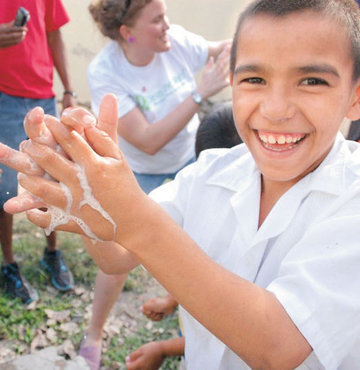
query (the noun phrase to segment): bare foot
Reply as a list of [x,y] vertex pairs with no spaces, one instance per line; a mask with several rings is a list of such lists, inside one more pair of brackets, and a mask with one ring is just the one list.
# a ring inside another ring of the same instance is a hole
[[174,311],[178,304],[178,303],[170,294],[165,297],[157,297],[150,299],[144,303],[141,309],[144,314],[150,319],[154,321],[158,321],[162,320],[165,316],[170,315]]

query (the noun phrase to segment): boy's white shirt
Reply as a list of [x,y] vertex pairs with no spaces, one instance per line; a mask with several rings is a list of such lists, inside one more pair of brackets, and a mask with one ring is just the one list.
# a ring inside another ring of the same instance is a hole
[[[196,86],[194,75],[205,65],[208,55],[208,42],[202,37],[192,33],[177,25],[172,25],[168,32],[171,42],[171,47],[169,51],[156,54],[154,60],[148,65],[141,67],[134,66],[128,62],[119,44],[114,41],[109,42],[91,62],[88,69],[88,79],[92,97],[91,106],[94,113],[98,116],[100,103],[105,93],[114,93],[117,98],[119,119],[137,106],[141,109],[147,121],[151,124],[163,118],[181,103],[195,90]],[[154,155],[150,155],[140,150],[119,136],[119,145],[125,155],[130,166],[135,172],[151,174],[168,173],[176,172],[195,156],[194,148],[195,136],[200,121],[196,113],[185,127],[168,143]]]
[[[269,290],[277,297],[293,321],[311,345],[314,351],[299,369],[345,369],[352,370],[360,365],[360,251],[359,236],[360,214],[360,144],[347,141],[339,134],[330,153],[318,168],[300,181],[281,197],[259,229],[258,224],[260,189],[260,174],[248,150],[244,144],[231,149],[216,149],[203,152],[197,162],[181,171],[175,180],[153,191],[151,195],[198,244],[214,260],[236,274]],[[183,309],[181,309],[186,341],[185,357],[188,369],[249,369],[244,362]]]

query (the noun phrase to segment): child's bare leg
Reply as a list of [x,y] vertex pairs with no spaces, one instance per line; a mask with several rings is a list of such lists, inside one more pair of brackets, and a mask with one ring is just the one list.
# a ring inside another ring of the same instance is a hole
[[122,290],[128,274],[127,273],[116,275],[109,275],[99,270],[97,276],[95,286],[95,292],[92,310],[92,315],[89,327],[87,331],[86,337],[82,345],[85,346],[101,346],[103,329],[107,318],[118,297]]
[[164,316],[170,315],[174,311],[178,304],[178,302],[169,294],[164,297],[157,297],[150,299],[145,302],[141,308],[143,313],[150,319],[154,321],[158,321],[162,320]]

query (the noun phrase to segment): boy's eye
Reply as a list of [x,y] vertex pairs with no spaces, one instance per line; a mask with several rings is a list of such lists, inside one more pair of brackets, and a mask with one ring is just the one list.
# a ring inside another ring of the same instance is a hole
[[303,85],[315,86],[320,85],[329,85],[326,81],[320,78],[306,78],[300,83]]
[[251,84],[265,84],[265,80],[259,77],[252,77],[244,79],[240,82],[243,82]]

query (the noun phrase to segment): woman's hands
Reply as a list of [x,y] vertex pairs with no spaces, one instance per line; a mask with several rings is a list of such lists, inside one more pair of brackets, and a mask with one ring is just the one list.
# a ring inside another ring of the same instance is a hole
[[210,56],[209,60],[203,70],[201,75],[201,79],[197,87],[197,91],[201,96],[204,100],[214,95],[220,91],[224,88],[229,85],[229,67],[230,49],[230,45],[226,45],[218,56],[215,62],[214,57]]

